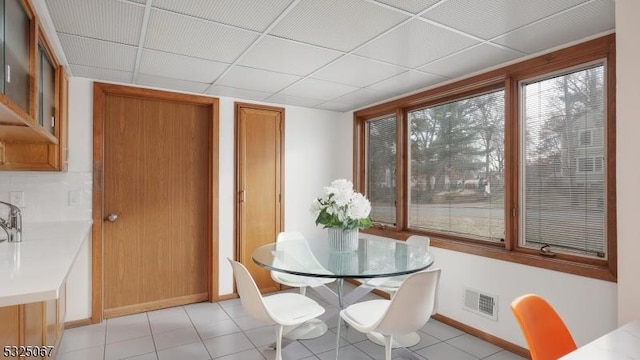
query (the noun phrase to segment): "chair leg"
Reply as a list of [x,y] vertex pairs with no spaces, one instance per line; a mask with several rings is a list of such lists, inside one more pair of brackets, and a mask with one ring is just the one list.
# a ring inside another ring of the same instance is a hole
[[275,360],[282,360],[282,344],[283,330],[284,326],[277,324],[276,327],[276,355]]
[[391,353],[392,355],[392,345],[393,341],[392,336],[384,336],[385,344],[385,360],[392,360]]
[[304,296],[306,295],[306,289],[307,287],[305,286],[303,286],[299,288],[300,294]]

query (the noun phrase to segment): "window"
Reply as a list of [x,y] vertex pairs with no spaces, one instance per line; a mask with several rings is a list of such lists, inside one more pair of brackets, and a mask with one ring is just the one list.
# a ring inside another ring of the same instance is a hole
[[604,88],[604,63],[592,67],[569,72],[541,80],[525,81],[521,84],[521,119],[523,123],[522,160],[523,181],[521,185],[522,206],[521,211],[522,231],[521,246],[538,248],[542,245],[551,244],[556,251],[572,253],[588,256],[606,257],[606,228],[603,204],[605,179],[602,169],[602,159],[606,153],[603,146],[592,146],[592,132],[603,132],[605,123]]
[[500,90],[485,94],[419,109],[408,112],[409,144],[409,228],[421,229],[482,238],[491,241],[501,241],[504,237],[504,92]]
[[372,119],[367,122],[367,149],[366,154],[367,170],[366,192],[370,201],[372,206],[371,217],[373,221],[382,224],[388,224],[395,225],[396,221],[396,122],[395,115]]
[[615,87],[614,34],[519,63],[355,112],[355,185],[372,201],[372,218],[377,225],[365,232],[395,238],[415,233],[431,236],[433,246],[608,280],[615,280],[616,258],[616,233],[615,214],[607,210],[615,207],[615,111],[606,105],[614,103]]

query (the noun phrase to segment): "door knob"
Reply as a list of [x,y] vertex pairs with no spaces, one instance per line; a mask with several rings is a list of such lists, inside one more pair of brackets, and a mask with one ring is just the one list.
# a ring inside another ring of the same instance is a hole
[[111,213],[113,214],[109,214],[106,220],[110,221],[111,222],[115,222],[117,220],[118,216],[117,214]]

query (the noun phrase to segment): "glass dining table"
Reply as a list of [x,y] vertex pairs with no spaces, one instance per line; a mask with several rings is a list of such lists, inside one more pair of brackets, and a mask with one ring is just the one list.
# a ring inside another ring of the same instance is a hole
[[[391,239],[373,238],[360,238],[357,250],[350,252],[336,252],[331,250],[327,241],[316,243],[312,246],[305,240],[291,240],[268,244],[257,248],[252,255],[253,262],[269,270],[308,277],[310,286],[331,304],[335,305],[334,309],[328,309],[321,318],[328,319],[344,308],[360,299],[387,278],[396,276],[405,275],[427,269],[433,264],[434,258],[427,247],[411,245],[403,241],[392,240]],[[357,279],[362,284],[345,295],[344,291],[344,279]],[[328,287],[322,282],[314,283],[313,278],[330,278],[336,280],[335,291]],[[338,320],[336,347],[336,359],[338,352],[340,333],[340,316]]]

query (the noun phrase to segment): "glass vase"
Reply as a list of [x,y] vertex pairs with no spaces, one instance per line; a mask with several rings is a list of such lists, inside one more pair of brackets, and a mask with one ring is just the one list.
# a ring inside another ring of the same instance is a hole
[[355,252],[358,248],[358,241],[359,233],[358,228],[352,229],[344,230],[340,228],[328,228],[328,233],[329,247],[332,252]]

